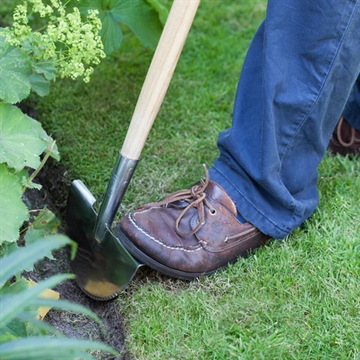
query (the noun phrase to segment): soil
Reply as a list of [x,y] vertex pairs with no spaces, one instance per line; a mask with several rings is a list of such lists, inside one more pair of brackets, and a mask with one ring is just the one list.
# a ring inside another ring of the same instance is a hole
[[[96,359],[111,360],[119,359],[124,360],[132,359],[124,347],[124,329],[122,316],[117,306],[115,301],[102,302],[93,300],[86,296],[79,288],[73,280],[69,280],[58,285],[54,290],[60,293],[60,298],[85,306],[92,310],[102,320],[104,327],[104,332],[96,322],[83,315],[57,310],[50,310],[44,320],[53,326],[66,336],[72,338],[79,338],[100,341],[109,345],[116,349],[121,355],[121,357],[115,357],[99,352],[91,353]],[[66,170],[54,161],[49,160],[38,176],[35,181],[43,186],[41,190],[27,190],[24,195],[24,200],[31,209],[43,209],[45,206],[52,211],[63,221],[65,212],[67,195],[70,182],[70,178]],[[71,273],[69,261],[66,248],[54,253],[55,260],[50,260],[46,258],[36,264],[34,271],[27,274],[30,278],[36,281],[46,278],[58,273]],[[63,224],[60,228],[60,232],[63,232]]]

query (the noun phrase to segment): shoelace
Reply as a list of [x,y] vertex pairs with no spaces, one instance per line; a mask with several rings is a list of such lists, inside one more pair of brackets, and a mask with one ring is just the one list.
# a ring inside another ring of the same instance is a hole
[[341,117],[338,124],[337,129],[337,137],[340,144],[345,147],[350,147],[357,143],[360,143],[360,139],[357,139],[356,136],[356,130],[355,128],[350,126],[351,136],[349,142],[347,142],[342,139],[341,130],[342,127],[344,122],[344,119],[345,118]]
[[[210,181],[209,173],[207,168],[205,164],[203,165],[205,172],[205,179],[200,181],[200,183],[193,186],[189,189],[180,190],[170,195],[163,200],[159,202],[148,204],[145,206],[148,208],[156,206],[167,206],[172,203],[179,201],[184,201],[189,204],[181,213],[178,217],[175,224],[175,230],[178,235],[185,237],[193,235],[205,224],[205,206],[209,208],[209,212],[212,216],[216,214],[216,210],[210,203],[206,198],[206,194],[205,191]],[[181,221],[187,212],[192,208],[196,208],[198,213],[198,223],[196,227],[191,231],[187,232],[183,232],[179,229]]]

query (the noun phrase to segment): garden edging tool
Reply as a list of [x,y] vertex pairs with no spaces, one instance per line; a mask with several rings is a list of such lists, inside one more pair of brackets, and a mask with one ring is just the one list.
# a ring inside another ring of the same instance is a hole
[[143,265],[129,254],[120,241],[111,231],[111,225],[128,186],[140,157],[141,152],[165,95],[198,7],[200,0],[174,0],[167,20],[152,60],[135,108],[127,134],[112,171],[111,177],[98,214],[94,210],[93,205],[97,201],[81,180],[74,180],[70,186],[66,212],[66,234],[79,245],[76,256],[71,263],[71,268],[76,276],[76,281],[81,289],[89,296],[98,300],[109,300],[115,298],[130,282],[139,268]]

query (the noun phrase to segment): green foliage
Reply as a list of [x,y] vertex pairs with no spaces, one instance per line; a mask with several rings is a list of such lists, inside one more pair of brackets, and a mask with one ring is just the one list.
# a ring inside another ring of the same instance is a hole
[[51,144],[53,140],[48,136],[44,137],[42,131],[40,124],[35,120],[26,115],[18,108],[10,104],[0,103],[0,127],[1,131],[0,152],[0,163],[6,163],[8,167],[14,169],[16,173],[20,171],[26,166],[35,169],[41,164],[40,156]]
[[29,79],[31,72],[31,62],[29,56],[25,54],[19,49],[7,43],[4,36],[0,36],[0,99],[8,103],[15,103],[20,101],[27,97],[30,93],[31,85]]
[[16,106],[0,102],[0,177],[2,185],[0,191],[0,246],[4,241],[13,242],[19,238],[19,228],[24,221],[28,219],[28,213],[26,208],[21,199],[23,191],[28,187],[36,187],[37,184],[33,184],[32,180],[24,169],[29,168],[35,169],[43,167],[40,156],[44,151],[49,151],[49,154],[58,159],[59,157],[58,151],[51,148],[53,142],[52,138],[45,133],[39,122],[27,116]]
[[[5,182],[0,192],[0,245],[6,242],[15,242],[19,236],[19,227],[28,217],[25,206],[21,202],[21,194],[27,188],[39,188],[39,184],[34,184],[25,170],[36,169],[35,174],[43,167],[40,157],[44,152],[59,160],[59,155],[51,137],[47,135],[38,122],[22,113],[20,109],[13,105],[27,98],[32,91],[43,97],[49,93],[50,82],[55,81],[57,77],[83,78],[86,83],[93,71],[93,67],[105,56],[101,39],[98,34],[100,30],[108,53],[121,45],[122,35],[120,23],[125,24],[140,38],[144,45],[155,46],[162,27],[158,16],[166,17],[166,9],[156,0],[151,0],[151,6],[144,0],[83,0],[80,4],[83,17],[75,6],[70,10],[59,0],[29,0],[23,3],[15,2],[12,25],[0,28],[0,178]],[[27,237],[35,238],[41,231],[34,230]],[[9,10],[12,4],[6,1],[3,10]],[[4,245],[4,250],[10,245]],[[98,18],[98,13],[102,21]]]
[[5,164],[0,164],[0,181],[1,185],[0,190],[0,245],[5,241],[13,242],[17,240],[19,236],[19,229],[23,222],[28,219],[28,210],[22,200],[22,187],[18,177],[10,173]]
[[109,54],[120,47],[123,39],[123,35],[120,24],[124,24],[129,27],[140,40],[144,46],[148,46],[155,48],[162,31],[162,24],[167,16],[167,11],[165,7],[160,4],[157,0],[145,1],[147,0],[81,0],[79,8],[81,12],[86,13],[91,10],[97,10],[102,23],[102,28],[100,33],[104,47],[105,54]]
[[[34,90],[40,87],[38,94],[45,92],[45,88],[49,81],[54,79],[55,72],[52,72],[53,78],[44,75],[38,68],[37,64],[46,62],[48,66],[53,66],[60,77],[68,77],[75,79],[82,76],[86,83],[93,71],[93,66],[99,64],[100,60],[105,57],[101,40],[98,33],[101,28],[101,23],[95,10],[88,10],[85,20],[82,19],[78,8],[74,7],[71,12],[58,0],[52,0],[50,6],[40,0],[30,0],[14,8],[13,23],[11,27],[5,28],[2,32],[8,44],[18,47],[21,51],[30,56],[33,64],[32,69],[34,73],[30,80],[35,84]],[[40,29],[34,30],[29,24],[29,15],[38,15],[44,25]]]
[[[59,220],[50,210],[46,209],[42,209],[30,224],[28,229],[24,237],[26,244],[31,244],[35,242],[39,239],[47,236],[56,233],[60,224]],[[51,253],[46,255],[49,259],[53,259]]]
[[[112,348],[100,343],[62,337],[55,328],[36,319],[38,307],[54,307],[59,309],[81,313],[90,317],[100,323],[96,315],[84,307],[64,301],[42,298],[38,297],[43,291],[56,285],[60,282],[71,277],[65,274],[54,276],[29,288],[27,281],[15,276],[45,256],[51,251],[70,244],[75,251],[76,245],[63,235],[55,235],[44,238],[30,245],[18,249],[11,254],[0,259],[0,266],[1,270],[0,279],[0,353],[3,360],[57,359],[61,358],[72,359],[94,359],[83,350],[95,349],[108,352],[116,356],[117,354]],[[49,337],[50,334],[57,337]]]
[[[0,177],[2,184],[0,192],[0,243],[2,254],[15,247],[8,244],[19,240],[19,228],[29,217],[26,207],[22,202],[22,193],[28,188],[40,188],[40,185],[33,183],[33,179],[49,156],[59,159],[59,154],[52,138],[46,134],[40,123],[24,114],[15,104],[27,98],[32,91],[43,97],[49,92],[49,85],[57,76],[75,78],[82,76],[86,82],[93,70],[93,65],[99,63],[104,56],[101,40],[98,35],[101,25],[95,10],[89,10],[87,19],[81,20],[79,9],[75,8],[68,13],[65,6],[57,0],[51,0],[51,6],[39,0],[30,0],[16,6],[13,13],[13,22],[11,26],[0,28]],[[29,24],[36,16],[40,17],[43,27],[34,31]],[[33,229],[25,239],[34,239],[45,235],[43,230]],[[27,175],[30,168],[35,170],[32,176]],[[47,153],[42,161],[42,153]]]

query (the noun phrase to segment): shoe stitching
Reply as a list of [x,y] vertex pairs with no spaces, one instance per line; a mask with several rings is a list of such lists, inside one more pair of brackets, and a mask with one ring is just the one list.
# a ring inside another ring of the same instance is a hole
[[[130,221],[136,228],[139,231],[151,240],[164,247],[173,250],[178,250],[186,252],[194,252],[204,249],[201,245],[197,248],[192,250],[187,249],[183,247],[175,247],[164,244],[161,240],[157,239],[148,233],[139,226],[137,224],[133,218],[131,213],[130,215],[129,213],[128,217]],[[134,212],[134,216],[137,213],[141,213],[149,211],[151,209],[144,209],[146,210]]]
[[[208,244],[204,246],[205,248],[205,250],[212,252],[221,252],[227,250],[228,250],[239,245],[261,233],[258,229],[255,229],[250,235],[249,233],[246,237],[233,241],[235,242],[228,243],[224,241],[225,245],[226,244],[228,245],[223,247],[225,248],[220,248],[209,245]],[[268,236],[264,235],[264,239]]]

